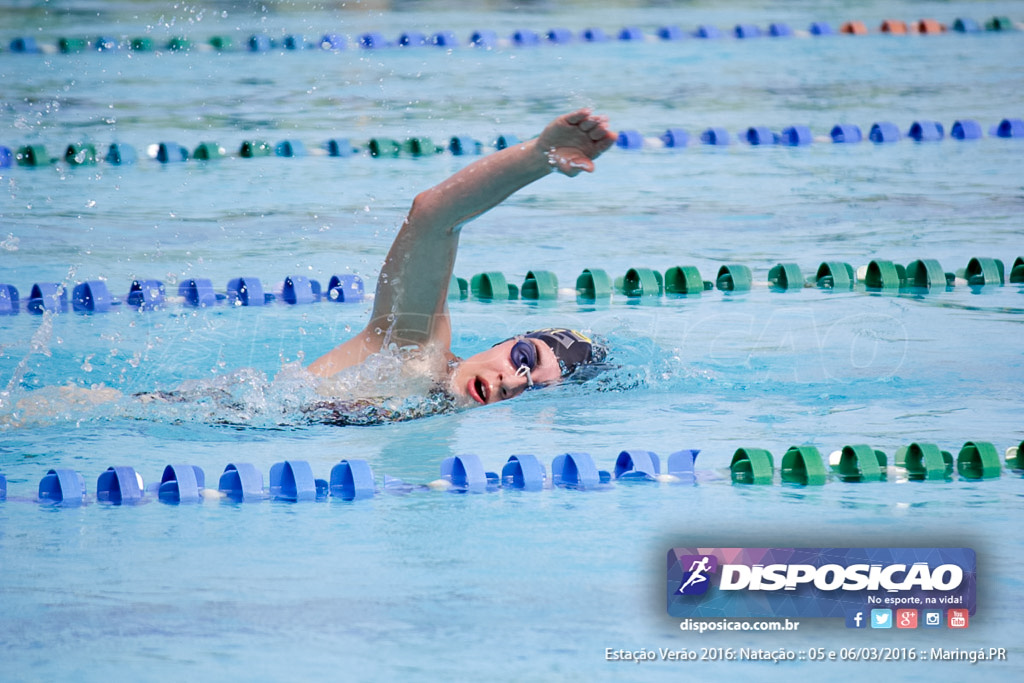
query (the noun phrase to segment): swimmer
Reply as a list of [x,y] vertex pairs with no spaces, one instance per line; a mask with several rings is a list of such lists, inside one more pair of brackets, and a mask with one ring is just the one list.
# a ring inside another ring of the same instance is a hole
[[371,320],[361,332],[311,363],[308,372],[325,379],[358,365],[385,349],[402,349],[424,362],[419,368],[460,407],[491,404],[520,395],[524,390],[555,384],[605,359],[605,348],[578,332],[564,328],[544,329],[518,335],[463,360],[451,353],[451,327],[446,297],[454,265],[461,230],[466,223],[493,208],[520,189],[556,171],[570,177],[594,170],[594,160],[614,144],[617,136],[609,129],[607,118],[582,109],[556,118],[534,139],[497,152],[472,163],[438,185],[418,194],[386,257],[378,279]]
[[368,425],[412,419],[478,405],[488,405],[520,395],[523,391],[599,373],[607,351],[603,345],[567,327],[527,331],[463,360],[451,353],[451,332],[447,296],[462,227],[527,185],[556,171],[570,177],[594,170],[594,160],[614,144],[617,136],[608,127],[607,118],[582,109],[556,118],[534,139],[494,153],[472,163],[438,185],[418,194],[386,257],[379,276],[370,321],[361,332],[324,354],[305,369],[286,366],[271,385],[255,370],[241,370],[211,379],[185,381],[174,390],[138,392],[128,396],[108,387],[44,387],[17,401],[12,414],[0,409],[0,426],[15,426],[56,415],[70,408],[85,411],[119,401],[127,415],[135,415],[132,405],[160,405],[202,408],[203,419],[224,424],[250,423],[271,386],[313,389],[299,409],[307,422],[343,425]]

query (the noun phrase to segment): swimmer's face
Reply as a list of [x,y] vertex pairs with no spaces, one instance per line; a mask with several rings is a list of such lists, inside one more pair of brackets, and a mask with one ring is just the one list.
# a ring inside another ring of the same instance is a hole
[[[451,384],[452,391],[464,405],[482,405],[491,404],[517,396],[527,389],[531,380],[534,386],[552,384],[560,380],[561,372],[557,359],[548,345],[536,339],[514,338],[505,341],[483,352],[474,355],[461,362],[452,373]],[[528,375],[520,369],[521,365],[514,364],[513,355],[519,360],[520,354],[512,354],[515,343],[530,343],[536,350],[536,363]]]

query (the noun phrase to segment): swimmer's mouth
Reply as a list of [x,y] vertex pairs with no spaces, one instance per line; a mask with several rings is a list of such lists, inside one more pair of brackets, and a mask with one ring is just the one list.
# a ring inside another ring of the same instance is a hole
[[474,377],[468,382],[467,391],[474,400],[481,404],[486,404],[487,398],[487,387],[483,380],[479,377]]

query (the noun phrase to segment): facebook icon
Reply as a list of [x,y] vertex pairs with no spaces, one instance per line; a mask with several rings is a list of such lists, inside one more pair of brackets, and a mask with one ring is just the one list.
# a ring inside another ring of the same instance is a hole
[[866,628],[867,621],[864,610],[857,611],[847,612],[846,617],[846,626],[849,628]]

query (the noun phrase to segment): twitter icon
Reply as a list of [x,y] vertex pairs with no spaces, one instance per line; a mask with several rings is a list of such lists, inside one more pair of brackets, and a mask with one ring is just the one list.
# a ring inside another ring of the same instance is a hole
[[888,629],[892,628],[892,609],[871,609],[871,627],[875,629]]

